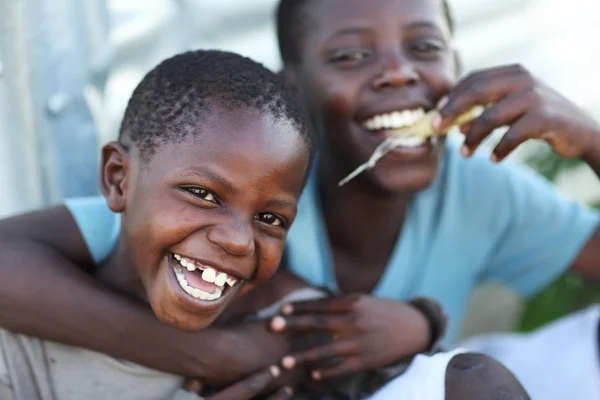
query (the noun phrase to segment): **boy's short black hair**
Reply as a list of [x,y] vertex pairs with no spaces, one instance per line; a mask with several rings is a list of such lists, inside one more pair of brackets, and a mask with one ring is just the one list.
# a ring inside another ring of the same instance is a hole
[[218,50],[197,50],[183,53],[163,61],[146,75],[135,89],[129,101],[120,129],[119,140],[130,142],[139,149],[142,158],[146,160],[153,155],[161,144],[178,141],[194,131],[212,105],[217,105],[232,109],[242,107],[256,108],[277,118],[289,120],[307,142],[312,156],[314,141],[298,101],[292,93],[284,87],[283,80],[274,73],[255,61],[237,54]]
[[[284,63],[295,63],[300,61],[299,48],[299,41],[303,36],[303,14],[304,8],[310,0],[280,0],[276,12],[276,26],[278,42],[281,57]],[[454,33],[454,21],[447,0],[443,0],[443,10],[449,25],[450,31]]]

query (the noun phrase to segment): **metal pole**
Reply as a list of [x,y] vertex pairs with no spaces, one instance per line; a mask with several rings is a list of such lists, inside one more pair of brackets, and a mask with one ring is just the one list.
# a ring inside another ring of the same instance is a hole
[[0,216],[57,202],[64,198],[97,193],[98,148],[96,130],[88,100],[101,98],[109,59],[108,42],[108,18],[105,2],[101,0],[0,0],[0,139]]

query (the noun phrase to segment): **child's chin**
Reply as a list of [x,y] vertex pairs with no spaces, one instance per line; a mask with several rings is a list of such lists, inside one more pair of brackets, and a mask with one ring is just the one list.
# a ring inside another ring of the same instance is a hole
[[155,312],[155,314],[160,321],[174,328],[185,331],[196,331],[201,330],[209,326],[221,315],[223,310],[219,309],[209,313],[204,313],[200,315],[179,311],[168,312],[165,309],[164,312]]

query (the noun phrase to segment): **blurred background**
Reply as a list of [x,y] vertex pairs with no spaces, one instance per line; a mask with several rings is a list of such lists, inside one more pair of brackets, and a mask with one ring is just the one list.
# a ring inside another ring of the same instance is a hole
[[[64,198],[97,193],[97,169],[100,144],[116,137],[121,118],[129,96],[143,75],[161,60],[183,50],[197,48],[218,48],[231,50],[251,57],[276,70],[280,67],[273,18],[276,0],[54,0],[0,0],[0,217],[59,202]],[[600,1],[591,0],[449,0],[458,27],[456,40],[465,72],[490,66],[518,62],[600,119],[600,75],[597,71],[600,63]],[[513,329],[531,329],[546,321],[600,299],[600,289],[570,277],[563,277],[541,294],[527,303],[503,288],[486,285],[475,293],[463,334]],[[566,194],[590,205],[600,204],[600,183],[582,162],[558,160],[544,145],[531,143],[515,155],[512,161],[525,163],[541,172]]]

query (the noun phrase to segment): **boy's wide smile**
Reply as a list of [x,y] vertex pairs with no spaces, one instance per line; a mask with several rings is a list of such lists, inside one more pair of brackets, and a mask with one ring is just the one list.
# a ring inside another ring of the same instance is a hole
[[[234,297],[243,286],[243,280],[204,264],[186,257],[178,256],[182,260],[178,260],[175,256],[176,254],[170,253],[166,258],[168,266],[167,270],[168,278],[168,282],[172,288],[172,292],[177,298],[180,301],[188,307],[197,311],[210,313],[219,309],[229,303],[229,298]],[[220,276],[218,283],[214,281],[213,275]],[[201,265],[205,269],[196,268],[197,265]],[[225,283],[220,286],[222,279],[225,279]],[[188,271],[188,266],[194,270]],[[187,265],[183,266],[182,261]],[[224,278],[222,274],[227,275]],[[194,263],[191,265],[187,262]],[[230,283],[226,283],[228,279]],[[205,278],[202,277],[206,274]]]
[[186,293],[195,298],[200,300],[213,301],[219,299],[227,289],[235,286],[241,279],[221,270],[214,266],[207,263],[177,254],[173,254],[171,261],[172,267],[178,282],[181,287]]

